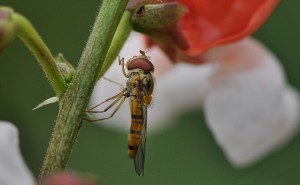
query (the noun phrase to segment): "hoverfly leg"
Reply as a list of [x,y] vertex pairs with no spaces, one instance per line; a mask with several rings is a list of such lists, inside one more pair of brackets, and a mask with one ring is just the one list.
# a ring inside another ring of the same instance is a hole
[[125,88],[122,84],[115,81],[104,76],[103,75],[103,79],[115,84],[119,86],[123,89],[125,89]]
[[[92,120],[86,119],[88,118],[82,118],[85,120],[90,122],[101,121],[111,118],[115,115],[115,114],[120,108],[124,102],[127,97],[124,95],[121,96],[117,98],[119,99],[117,99],[109,106],[103,111],[91,111],[94,113],[101,113],[105,112],[114,105],[121,100],[121,102],[119,104],[116,108],[111,115],[105,118],[96,119]],[[123,97],[122,101],[121,99]]]
[[82,126],[83,120],[84,119],[82,119],[78,128],[78,130],[80,130]]
[[120,57],[121,56],[118,56],[119,64],[120,65],[122,65],[122,71],[125,77],[128,78],[129,78],[129,74],[126,74],[125,66],[124,61],[124,56],[121,60]]
[[[127,97],[128,97],[126,93],[127,89],[126,88],[116,95],[111,97],[100,103],[85,111],[85,116],[88,113],[103,113],[107,111],[111,108],[121,100],[121,102],[120,103],[110,116],[106,118],[96,119],[94,120],[83,117],[82,119],[91,122],[98,121],[107,119],[112,117],[117,111],[123,103]],[[94,111],[94,109],[107,102],[113,100],[115,100],[112,103],[103,110],[101,111]],[[123,100],[120,99],[122,99],[123,96]]]
[[123,96],[124,92],[128,90],[125,88],[125,89],[121,91],[121,92],[116,95],[111,97],[112,98],[109,98],[104,101],[100,103],[85,111],[86,112],[90,112],[101,105],[107,102],[120,96]]
[[110,109],[112,107],[118,102],[120,101],[120,100],[124,95],[125,94],[122,94],[118,95],[116,99],[107,107],[102,111],[99,111],[89,110],[88,113],[103,113]]

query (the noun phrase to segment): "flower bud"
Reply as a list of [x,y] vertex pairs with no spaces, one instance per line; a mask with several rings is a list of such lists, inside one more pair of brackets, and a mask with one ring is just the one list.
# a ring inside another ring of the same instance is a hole
[[170,2],[174,0],[129,0],[129,1],[126,8],[128,10],[133,11],[143,5],[148,4],[160,4]]
[[66,83],[70,83],[75,72],[75,70],[73,66],[67,61],[61,53],[60,52],[56,58],[55,57],[56,63],[56,64],[58,67],[64,78]]
[[12,19],[13,11],[14,10],[8,7],[0,7],[0,52],[15,38],[17,27],[15,23]]
[[151,29],[161,28],[169,26],[177,22],[181,17],[187,10],[184,6],[180,4],[175,2],[170,2],[172,3],[151,4],[149,4],[141,6],[135,10],[133,15],[132,18],[132,22],[136,25],[142,28]]

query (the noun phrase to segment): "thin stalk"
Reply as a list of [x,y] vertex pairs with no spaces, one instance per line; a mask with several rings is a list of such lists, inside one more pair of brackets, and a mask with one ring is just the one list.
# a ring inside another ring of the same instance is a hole
[[17,34],[19,37],[31,51],[38,61],[42,67],[43,70],[50,82],[55,92],[57,97],[59,97],[65,92],[67,88],[67,84],[66,84],[64,79],[58,68],[54,59],[50,51],[37,32],[29,21],[23,16],[17,13],[13,13],[12,15],[12,19],[15,23],[18,29],[17,30]]
[[133,13],[130,11],[125,11],[122,17],[118,27],[116,31],[110,47],[98,77],[98,79],[101,78],[111,65],[118,55],[123,46],[125,42],[129,36],[131,32],[133,27],[132,25],[131,18]]

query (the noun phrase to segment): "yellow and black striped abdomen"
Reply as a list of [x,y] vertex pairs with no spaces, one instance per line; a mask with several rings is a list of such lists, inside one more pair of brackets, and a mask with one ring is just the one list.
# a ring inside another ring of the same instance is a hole
[[141,131],[143,126],[143,122],[144,116],[142,110],[142,106],[141,102],[134,98],[131,98],[130,106],[131,110],[131,124],[129,136],[128,141],[128,152],[129,158],[134,158],[138,147],[140,143]]

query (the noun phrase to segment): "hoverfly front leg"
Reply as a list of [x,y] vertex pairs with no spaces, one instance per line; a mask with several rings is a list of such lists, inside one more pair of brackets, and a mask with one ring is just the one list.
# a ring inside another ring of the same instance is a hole
[[121,60],[120,57],[120,55],[118,59],[119,61],[119,65],[122,65],[122,71],[125,77],[128,78],[129,78],[129,74],[126,74],[125,66],[124,61],[124,56]]

